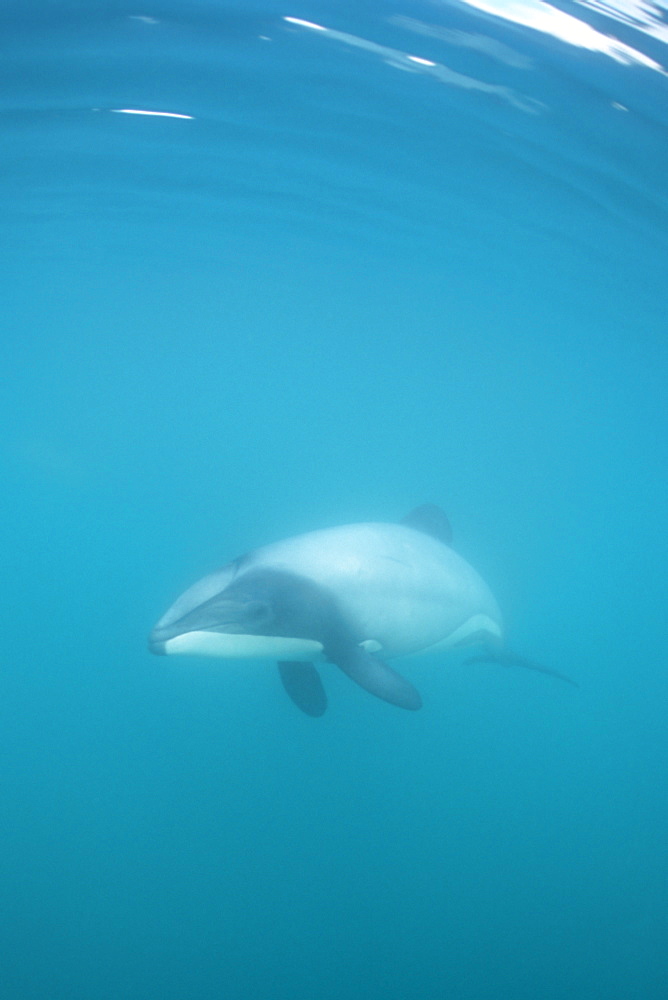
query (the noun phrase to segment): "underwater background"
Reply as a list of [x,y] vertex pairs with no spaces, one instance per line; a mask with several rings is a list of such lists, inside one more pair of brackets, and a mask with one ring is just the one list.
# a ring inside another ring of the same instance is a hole
[[[668,766],[666,645],[668,112],[666,7],[651,0],[387,0],[71,2],[5,2],[0,10],[2,374],[2,668],[0,672],[1,832],[0,996],[5,1000],[256,1000],[553,1000],[660,1000],[668,995]],[[423,501],[441,505],[452,521],[455,547],[491,584],[517,651],[577,679],[579,690],[546,676],[441,654],[398,665],[423,694],[423,710],[405,713],[365,694],[333,667],[322,669],[331,704],[323,719],[306,718],[284,697],[274,663],[152,657],[145,643],[150,628],[185,586],[250,548],[307,530],[358,521],[396,521]]]

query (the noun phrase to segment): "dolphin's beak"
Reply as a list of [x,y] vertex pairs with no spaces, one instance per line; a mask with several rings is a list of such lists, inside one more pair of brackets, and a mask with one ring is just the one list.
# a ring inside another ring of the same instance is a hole
[[150,652],[159,655],[165,655],[166,653],[165,642],[157,638],[154,638],[154,632],[151,632],[148,639],[148,648]]
[[188,630],[172,626],[156,626],[149,635],[148,640],[148,647],[150,652],[159,655],[166,655],[166,642],[170,639]]

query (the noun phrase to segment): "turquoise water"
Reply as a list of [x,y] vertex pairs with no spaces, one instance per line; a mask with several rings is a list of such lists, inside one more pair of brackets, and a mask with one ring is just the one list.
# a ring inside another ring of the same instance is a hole
[[[661,999],[668,994],[666,654],[666,252],[668,241],[668,96],[665,7],[449,3],[212,2],[91,3],[5,3],[0,16],[3,171],[0,241],[3,314],[1,796],[2,804],[0,994],[8,1000],[314,1000]],[[425,701],[419,713],[403,712],[365,694],[333,667],[323,669],[331,706],[319,721],[302,716],[283,694],[273,663],[150,657],[146,633],[184,587],[249,548],[303,531],[355,521],[396,520],[425,500],[448,511],[457,549],[484,575],[502,606],[514,649],[578,679],[579,690],[540,675],[440,655],[401,665]]]

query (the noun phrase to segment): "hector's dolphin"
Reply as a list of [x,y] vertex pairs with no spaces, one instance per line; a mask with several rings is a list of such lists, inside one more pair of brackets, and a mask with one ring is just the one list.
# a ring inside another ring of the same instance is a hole
[[562,676],[504,651],[501,613],[491,591],[473,568],[450,547],[451,531],[446,517],[435,505],[422,505],[398,523],[361,523],[312,532],[252,551],[202,579],[181,595],[153,629],[149,641],[150,650],[162,654],[196,654],[226,658],[277,658],[282,683],[295,704],[310,716],[323,715],[328,701],[314,662],[329,661],[369,692],[401,708],[418,709],[422,701],[415,687],[385,663],[385,659],[478,643],[483,651],[472,659],[491,659],[525,666]]

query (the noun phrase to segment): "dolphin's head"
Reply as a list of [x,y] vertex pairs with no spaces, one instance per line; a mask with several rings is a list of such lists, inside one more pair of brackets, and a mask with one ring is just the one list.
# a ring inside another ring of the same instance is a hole
[[182,594],[156,625],[149,636],[149,649],[156,654],[191,653],[228,658],[276,656],[292,656],[297,659],[318,658],[323,648],[319,638],[319,605],[309,583],[287,573],[251,570],[239,573],[239,564],[232,564],[219,573],[206,577]]
[[224,591],[172,622],[166,623],[162,618],[149,635],[149,649],[155,653],[167,653],[167,644],[173,640],[195,632],[205,632],[226,635],[265,635],[270,628],[273,619],[271,606],[265,602],[257,600],[245,600],[229,595]]
[[237,577],[238,565],[233,565],[218,573],[206,577],[182,594],[156,625],[149,636],[149,649],[157,654],[170,652],[169,645],[193,633],[211,633],[221,635],[266,635],[271,633],[273,621],[271,594],[253,585],[253,575]]

